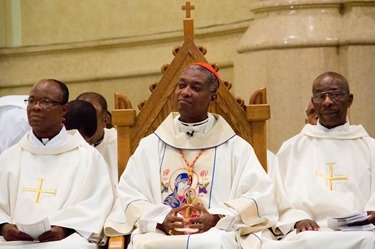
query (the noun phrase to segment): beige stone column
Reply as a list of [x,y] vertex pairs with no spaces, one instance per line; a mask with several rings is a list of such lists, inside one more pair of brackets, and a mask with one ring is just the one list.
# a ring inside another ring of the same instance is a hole
[[342,26],[340,34],[340,67],[350,83],[351,89],[354,95],[354,102],[350,110],[349,118],[353,124],[362,124],[370,135],[375,138],[375,0],[342,0],[344,12],[342,20]]
[[[375,63],[375,22],[375,0],[352,1],[346,0],[261,0],[252,7],[254,18],[238,45],[238,54],[234,63],[234,91],[239,97],[243,93],[251,92],[258,87],[267,86],[268,92],[268,101],[271,106],[271,119],[268,123],[268,145],[272,151],[277,152],[282,142],[299,132],[304,124],[305,107],[311,95],[311,86],[314,79],[320,74],[326,71],[335,71],[341,73],[348,78],[354,97],[354,103],[348,116],[353,124],[362,123],[371,135],[375,137],[375,100],[374,95]],[[242,96],[247,100],[249,96]]]

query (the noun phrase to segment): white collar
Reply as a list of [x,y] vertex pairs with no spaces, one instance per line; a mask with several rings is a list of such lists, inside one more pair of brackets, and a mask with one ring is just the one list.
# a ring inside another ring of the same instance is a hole
[[205,133],[198,133],[193,136],[189,135],[184,132],[180,132],[177,123],[176,118],[178,118],[179,114],[173,111],[159,126],[154,133],[157,137],[170,146],[177,148],[186,149],[191,149],[195,150],[205,148],[212,148],[220,145],[224,143],[237,135],[235,133],[233,130],[223,117],[217,114],[212,114],[208,116],[210,116],[209,121],[206,125]]
[[212,114],[208,113],[208,117],[204,120],[199,122],[193,123],[189,123],[183,122],[179,120],[180,115],[179,114],[176,118],[175,116],[174,122],[175,130],[182,133],[186,133],[187,135],[191,136],[195,133],[205,133],[209,131],[212,127],[214,125],[215,119]]
[[342,125],[334,127],[335,128],[328,128],[324,126],[321,124],[319,119],[318,118],[317,127],[321,130],[325,131],[326,132],[332,131],[343,132],[348,131],[349,127],[350,127],[350,123],[348,117],[346,117],[346,123]]
[[356,139],[369,136],[365,129],[364,129],[362,125],[350,125],[348,118],[347,117],[347,122],[345,124],[329,129],[323,126],[319,123],[319,119],[317,125],[314,125],[306,124],[302,130],[301,133],[308,136],[318,138],[338,139],[343,140],[352,139]]
[[66,130],[64,125],[63,125],[61,130],[60,131],[56,136],[51,139],[46,138],[42,138],[42,141],[39,140],[31,130],[28,137],[28,138],[31,144],[35,146],[55,146],[60,145],[63,141],[67,140],[66,139],[69,135]]

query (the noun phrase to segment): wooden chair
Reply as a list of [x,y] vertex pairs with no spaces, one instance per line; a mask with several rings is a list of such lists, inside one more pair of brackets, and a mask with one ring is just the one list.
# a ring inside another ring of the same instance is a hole
[[[161,70],[163,75],[160,81],[150,86],[151,94],[147,100],[138,105],[140,110],[138,114],[127,97],[121,93],[115,93],[115,108],[112,113],[113,124],[117,127],[118,137],[118,157],[119,177],[125,169],[128,160],[135,150],[142,138],[154,132],[161,123],[172,111],[176,111],[174,96],[174,90],[176,86],[180,72],[188,64],[199,61],[203,62],[207,62],[205,56],[207,49],[201,46],[195,46],[192,24],[190,13],[184,21],[185,40],[184,44],[173,49],[174,58],[171,64],[162,66]],[[210,112],[220,114],[230,124],[237,134],[249,142],[253,147],[258,158],[265,170],[267,170],[267,153],[266,122],[270,117],[270,107],[267,103],[266,88],[259,89],[252,94],[248,105],[246,105],[242,99],[236,98],[230,93],[231,84],[227,81],[221,82],[217,92],[218,96],[217,100],[210,108]],[[124,237],[116,237],[109,240],[108,247],[113,249],[124,248]],[[215,69],[218,70],[217,65],[212,64]]]

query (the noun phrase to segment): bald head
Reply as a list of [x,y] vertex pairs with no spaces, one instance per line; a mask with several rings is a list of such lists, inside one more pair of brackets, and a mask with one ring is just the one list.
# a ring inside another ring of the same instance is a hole
[[343,91],[350,92],[349,85],[345,77],[342,75],[338,73],[334,72],[326,72],[320,75],[314,80],[312,88],[312,92],[315,93],[318,86],[319,87],[322,83],[323,82],[329,80],[330,82],[337,83]]
[[312,88],[313,95],[312,98],[313,104],[319,119],[319,123],[325,127],[329,129],[345,124],[346,122],[347,109],[350,107],[353,101],[353,96],[350,92],[348,83],[345,77],[340,74],[333,72],[327,72],[320,75],[314,80]]

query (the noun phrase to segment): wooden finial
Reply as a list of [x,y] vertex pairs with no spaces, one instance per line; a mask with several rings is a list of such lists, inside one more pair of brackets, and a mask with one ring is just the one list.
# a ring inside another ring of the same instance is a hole
[[186,17],[183,22],[184,24],[184,35],[185,41],[190,37],[193,41],[194,39],[194,25],[193,20],[191,17],[191,10],[193,10],[196,8],[192,5],[189,4],[191,3],[187,1],[185,5],[182,6],[182,10],[186,11]]
[[186,2],[186,5],[182,6],[182,10],[185,10],[186,12],[186,18],[191,18],[191,10],[194,10],[195,9],[194,5],[190,5],[190,2]]

